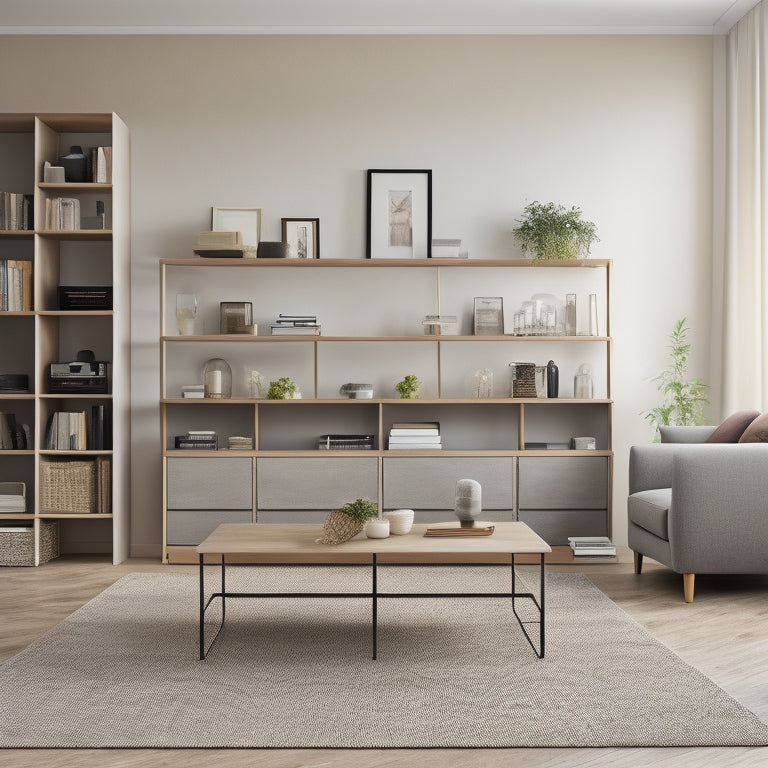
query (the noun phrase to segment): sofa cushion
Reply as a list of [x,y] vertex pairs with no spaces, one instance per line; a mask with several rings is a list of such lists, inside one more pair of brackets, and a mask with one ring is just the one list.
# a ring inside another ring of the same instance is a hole
[[630,520],[638,526],[663,539],[668,541],[668,516],[671,499],[671,488],[640,491],[629,496],[628,503],[628,515]]
[[760,414],[758,410],[739,410],[729,416],[721,423],[707,440],[708,443],[738,443],[742,435],[747,428]]
[[768,442],[768,412],[754,419],[747,427],[739,440],[740,443]]

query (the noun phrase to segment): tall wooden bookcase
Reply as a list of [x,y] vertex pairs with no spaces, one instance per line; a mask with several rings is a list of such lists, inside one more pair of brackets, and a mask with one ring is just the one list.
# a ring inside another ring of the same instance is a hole
[[[568,535],[611,535],[612,453],[612,402],[610,388],[610,261],[539,262],[468,259],[241,259],[189,258],[161,260],[161,397],[160,401],[163,465],[163,557],[166,562],[194,562],[194,546],[221,522],[321,522],[330,509],[362,495],[375,500],[384,508],[413,507],[420,522],[452,518],[456,478],[479,480],[488,520],[523,519],[556,547],[558,559],[569,560]],[[599,307],[598,328],[586,336],[587,321],[581,316],[579,335],[516,336],[509,333],[513,311],[542,290],[563,300],[574,292],[583,308],[594,293]],[[560,397],[510,397],[510,361],[546,364],[552,358],[560,367]],[[438,450],[391,450],[387,438],[393,422],[439,421],[443,447]],[[225,358],[232,370],[233,386],[231,399],[183,399],[182,386],[202,383],[202,366],[211,358]],[[473,335],[473,301],[478,296],[503,297],[507,335]],[[259,335],[219,335],[219,302],[251,301]],[[249,391],[248,377],[255,369],[268,381],[287,375],[300,385],[301,400],[259,400]],[[323,330],[321,336],[271,336],[269,326],[280,313],[316,314]],[[195,293],[200,307],[193,336],[178,334],[175,315],[176,293]],[[324,434],[373,434],[373,450],[318,450],[318,438]],[[218,450],[175,449],[175,438],[192,430],[213,430],[219,437]],[[457,315],[458,335],[425,335],[422,320],[426,314]],[[592,368],[594,397],[574,398],[573,376],[584,362]],[[393,385],[411,372],[424,383],[419,399],[400,400]],[[488,368],[494,378],[492,397],[474,397],[473,374]],[[347,399],[339,390],[347,381],[373,384],[373,399]],[[575,436],[595,437],[594,450],[551,449]],[[227,450],[227,436],[250,437],[253,450]]]
[[[29,445],[0,451],[0,481],[26,484],[26,513],[0,515],[0,526],[34,528],[34,564],[40,564],[41,531],[55,522],[61,553],[109,553],[116,564],[128,557],[130,516],[129,494],[130,276],[130,199],[129,130],[115,113],[79,114],[0,114],[0,190],[31,195],[34,200],[34,228],[22,231],[0,231],[0,259],[32,263],[32,296],[27,311],[0,311],[0,374],[25,374],[29,383],[29,392],[0,391],[0,411],[13,414],[17,423],[29,425]],[[105,406],[111,418],[112,447],[102,449],[52,450],[46,447],[46,429],[53,413],[85,411],[90,421],[94,406]],[[46,161],[54,165],[77,144],[87,152],[96,147],[112,147],[111,183],[44,181],[43,166]],[[109,362],[108,392],[75,391],[53,393],[49,385],[50,364],[74,361],[79,350],[92,350],[97,361]],[[65,494],[42,493],[43,484],[51,482],[50,464],[55,462],[61,478],[74,477],[71,487],[80,492],[83,474],[77,469],[101,464],[109,467],[93,480],[102,498],[93,512],[76,511],[81,505],[67,503]],[[97,200],[104,204],[105,228],[65,230],[46,228],[46,202],[58,198],[79,199],[82,217],[95,215]],[[60,309],[58,286],[112,287],[112,309]]]

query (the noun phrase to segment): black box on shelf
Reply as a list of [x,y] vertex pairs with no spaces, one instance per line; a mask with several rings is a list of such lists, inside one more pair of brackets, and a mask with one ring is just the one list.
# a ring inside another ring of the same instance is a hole
[[58,301],[60,310],[109,310],[113,309],[112,286],[58,286]]

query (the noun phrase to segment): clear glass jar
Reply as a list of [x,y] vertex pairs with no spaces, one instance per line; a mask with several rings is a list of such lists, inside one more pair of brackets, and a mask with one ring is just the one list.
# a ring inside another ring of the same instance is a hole
[[204,397],[214,399],[229,399],[232,395],[232,375],[231,368],[227,362],[221,358],[209,359],[204,365],[203,371]]

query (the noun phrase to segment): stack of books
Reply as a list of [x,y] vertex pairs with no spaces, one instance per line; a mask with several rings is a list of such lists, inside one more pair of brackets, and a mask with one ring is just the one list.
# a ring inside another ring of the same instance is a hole
[[393,424],[389,433],[388,446],[390,450],[413,450],[417,449],[436,450],[442,449],[439,422],[402,422]]
[[21,482],[0,482],[0,514],[11,514],[26,513],[26,508],[25,492],[26,488],[25,483]]
[[595,537],[569,537],[568,540],[573,553],[574,558],[616,558],[616,547],[612,543],[608,537],[600,536]]
[[317,322],[317,315],[290,315],[281,313],[275,322],[271,326],[271,331],[272,335],[321,335],[321,327]]
[[33,230],[33,195],[0,191],[0,230],[7,231]]
[[194,385],[185,385],[181,387],[182,398],[200,398],[200,399],[204,398],[204,384],[196,384]]
[[227,438],[228,442],[228,449],[233,450],[253,450],[253,438],[242,436],[231,436]]
[[374,443],[374,435],[370,434],[328,434],[320,436],[318,440],[318,449],[325,450],[372,450]]
[[205,430],[190,430],[184,435],[175,437],[175,449],[198,450],[216,450],[218,446],[217,435],[215,431]]

